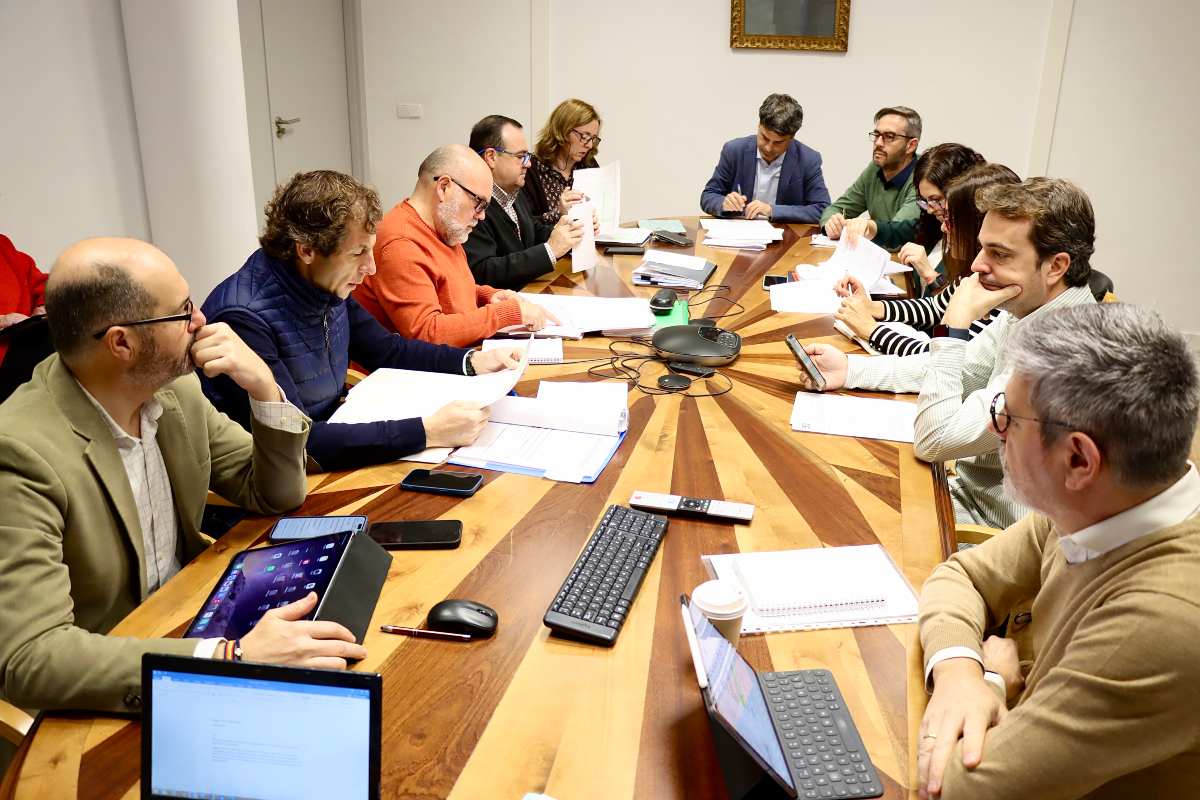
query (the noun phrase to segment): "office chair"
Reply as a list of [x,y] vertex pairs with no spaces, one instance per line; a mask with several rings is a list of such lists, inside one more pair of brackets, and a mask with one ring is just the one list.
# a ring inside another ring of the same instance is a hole
[[1092,269],[1088,279],[1088,286],[1097,302],[1116,302],[1116,298],[1114,284],[1111,278],[1098,270]]
[[22,710],[0,699],[0,737],[12,743],[19,746],[29,731],[34,720]]
[[54,352],[47,323],[44,315],[37,315],[1,331],[0,336],[8,341],[8,350],[0,366],[0,402],[4,401],[22,384],[29,380],[36,365]]

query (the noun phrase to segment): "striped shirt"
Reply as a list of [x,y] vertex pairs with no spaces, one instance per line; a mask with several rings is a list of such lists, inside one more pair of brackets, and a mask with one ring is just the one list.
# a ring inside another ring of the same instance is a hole
[[[927,333],[932,333],[933,329],[940,321],[951,298],[962,278],[938,294],[916,299],[884,300],[884,322],[900,322]],[[930,342],[912,337],[883,325],[879,325],[870,333],[869,344],[881,354],[904,356],[924,353],[929,350]],[[973,322],[969,329],[972,339],[978,335],[1001,313],[999,309],[993,309],[987,316]]]
[[[990,430],[989,406],[995,395],[1005,389],[1011,370],[1004,357],[1005,342],[1021,321],[1004,311],[970,342],[948,337],[933,339],[928,352],[906,357],[891,356],[849,356],[846,388],[873,389],[901,392],[920,392],[915,428],[914,449],[918,457],[931,462],[957,459],[956,473],[950,487],[958,520],[1004,529],[1029,510],[1009,499],[1002,489],[1003,473],[998,451],[999,438]],[[1090,290],[1086,286],[1067,289],[1030,314],[1027,319],[1060,308],[1096,302]]]

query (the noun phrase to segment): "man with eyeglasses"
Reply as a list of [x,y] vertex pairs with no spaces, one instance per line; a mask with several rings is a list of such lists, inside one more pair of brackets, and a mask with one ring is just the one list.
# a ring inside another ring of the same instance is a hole
[[[1015,370],[991,403],[991,430],[999,440],[1009,492],[1034,510],[1006,531],[954,556],[934,570],[921,592],[919,620],[927,683],[933,690],[918,733],[919,795],[946,798],[1193,798],[1200,783],[1200,722],[1196,714],[1200,675],[1200,477],[1188,458],[1200,406],[1200,375],[1186,340],[1150,310],[1111,303],[1063,308],[1023,323],[1009,343]],[[1032,616],[1022,643],[985,634],[1032,597]]]
[[[988,404],[1003,387],[1013,364],[1005,342],[1025,321],[1064,307],[1095,304],[1088,282],[1095,227],[1092,205],[1084,192],[1066,180],[1038,177],[1019,183],[996,183],[977,192],[976,205],[985,217],[978,237],[981,249],[972,266],[972,274],[960,282],[934,331],[928,352],[906,356],[850,356],[832,345],[819,343],[805,346],[825,378],[827,390],[846,388],[920,393],[914,431],[914,453],[926,461],[956,460],[950,491],[957,521],[1004,528],[1029,510],[1004,490],[998,438],[988,427]],[[969,325],[998,308],[1004,312],[972,339]]]
[[558,321],[551,312],[523,299],[515,292],[476,283],[462,246],[484,216],[492,197],[493,175],[481,156],[465,146],[454,144],[437,148],[421,163],[412,196],[393,207],[382,219],[374,247],[377,272],[367,276],[353,297],[387,328],[409,338],[457,346],[472,345],[504,328],[519,327],[533,332]]
[[[0,408],[0,646],[0,696],[21,707],[44,709],[86,709],[127,713],[141,710],[140,666],[142,653],[155,652],[331,667],[366,656],[350,632],[340,625],[302,621],[318,603],[315,593],[270,612],[240,641],[107,636],[110,630],[212,542],[198,530],[208,491],[259,514],[278,514],[297,507],[305,498],[304,450],[310,423],[282,394],[266,364],[223,323],[209,325],[190,299],[187,283],[167,256],[148,243],[126,239],[93,239],[68,247],[54,265],[46,289],[47,319],[56,350]],[[250,394],[253,409],[252,434],[217,411],[202,395],[194,370],[198,366],[208,376],[226,375]]]
[[803,122],[803,109],[791,95],[776,93],[766,97],[760,106],[757,134],[728,141],[722,148],[717,166],[702,192],[700,202],[703,211],[715,217],[739,217],[791,223],[815,223],[831,199],[823,178],[820,152],[794,139]]
[[829,238],[837,239],[846,234],[852,239],[861,235],[894,249],[912,239],[920,213],[913,176],[916,153],[922,131],[922,122],[918,113],[905,105],[881,108],[874,116],[874,128],[868,135],[872,143],[872,161],[838,200],[827,207],[821,215],[820,224]]
[[470,132],[469,149],[479,154],[490,168],[493,176],[492,198],[484,218],[474,229],[464,245],[471,271],[479,284],[505,289],[518,289],[554,268],[555,262],[566,255],[583,238],[583,225],[562,215],[556,224],[547,224],[535,218],[527,196],[522,191],[532,159],[523,126],[514,119],[500,115],[490,115],[479,121]]

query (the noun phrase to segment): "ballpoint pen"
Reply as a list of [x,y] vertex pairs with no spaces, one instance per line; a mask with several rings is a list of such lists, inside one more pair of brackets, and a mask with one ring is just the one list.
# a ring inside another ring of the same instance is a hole
[[382,632],[418,638],[425,638],[440,639],[460,641],[468,641],[472,639],[471,635],[398,626],[388,625],[381,625],[380,629]]

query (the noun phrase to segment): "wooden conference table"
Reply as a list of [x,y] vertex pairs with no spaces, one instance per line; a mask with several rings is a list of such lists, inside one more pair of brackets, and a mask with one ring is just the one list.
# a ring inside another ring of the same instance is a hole
[[[519,799],[527,792],[544,792],[559,800],[586,798],[721,798],[726,796],[679,616],[678,597],[706,579],[700,554],[881,542],[916,588],[941,559],[950,518],[937,508],[933,470],[903,444],[792,432],[788,420],[798,383],[797,366],[782,340],[787,333],[852,349],[827,317],[772,313],[760,277],[829,257],[809,244],[810,225],[787,226],[784,240],[758,253],[695,247],[719,267],[710,284],[726,284],[745,310],[720,322],[743,336],[742,356],[722,371],[733,379],[733,391],[713,399],[631,393],[629,435],[596,484],[576,485],[505,473],[486,473],[486,485],[469,500],[405,492],[396,485],[413,465],[402,463],[310,477],[310,495],[298,514],[365,513],[374,520],[449,517],[465,521],[463,544],[458,550],[397,552],[372,624],[421,625],[429,607],[448,596],[476,599],[497,608],[501,622],[495,638],[465,645],[368,633],[369,657],[356,668],[384,674],[382,797]],[[915,624],[743,637],[739,649],[758,670],[824,667],[833,671],[890,798],[915,797],[917,729],[926,702]],[[540,619],[605,507],[624,504],[635,489],[752,502],[758,509],[749,527],[674,519],[614,648],[608,649],[550,638]],[[136,720],[52,713],[26,739],[0,797],[127,798],[138,797],[140,726]],[[122,622],[113,635],[179,636],[235,551],[260,543],[272,520],[253,518],[238,525]],[[616,296],[652,294],[628,280],[638,257],[602,258],[600,266],[575,276],[561,270],[531,285],[529,291]],[[540,378],[586,380],[587,364],[530,367],[518,391],[531,394]],[[565,343],[568,360],[607,354],[607,339]],[[718,300],[693,311],[722,314],[727,304]],[[658,366],[645,370],[643,383],[654,383]],[[696,218],[684,220],[697,243]]]

